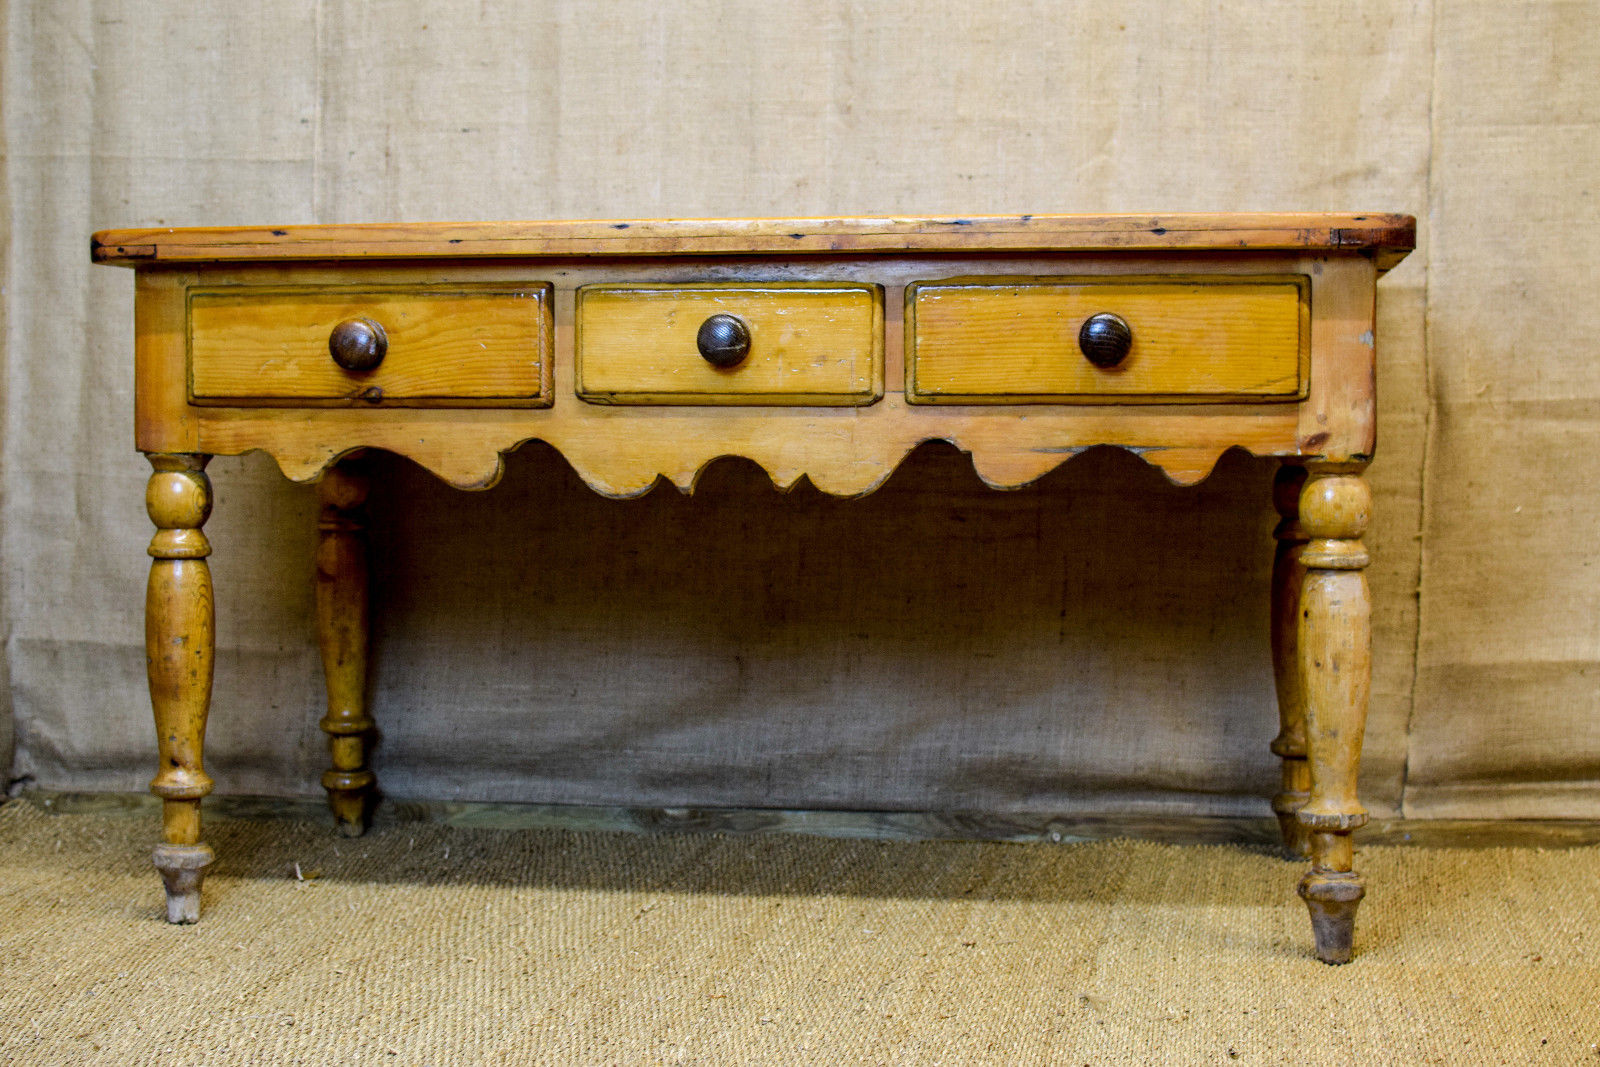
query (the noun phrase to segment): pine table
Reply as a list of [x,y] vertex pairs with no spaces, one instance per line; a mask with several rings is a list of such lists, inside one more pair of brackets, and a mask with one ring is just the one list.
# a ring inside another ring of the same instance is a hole
[[1370,685],[1370,612],[1363,541],[1372,498],[1363,474],[1375,448],[1375,282],[1414,247],[1414,219],[1388,214],[1193,214],[1167,215],[540,222],[115,230],[93,236],[93,259],[136,269],[136,444],[154,467],[145,498],[154,525],[146,615],[148,665],[160,760],[151,788],[164,802],[163,836],[155,851],[171,922],[195,922],[211,850],[201,839],[200,802],[213,788],[201,760],[215,658],[212,589],[208,567],[209,457],[264,450],[292,480],[319,483],[316,617],[327,686],[331,767],[322,777],[339,827],[363,833],[376,786],[368,755],[375,723],[366,701],[368,620],[364,451],[402,454],[460,489],[489,489],[501,475],[503,453],[533,438],[553,445],[597,493],[636,496],[663,478],[685,489],[714,457],[747,456],[785,488],[804,476],[822,491],[847,497],[871,492],[919,442],[941,438],[968,452],[981,479],[998,488],[1019,487],[1094,445],[1129,448],[1180,485],[1199,482],[1230,447],[1282,460],[1273,495],[1279,515],[1270,609],[1283,787],[1273,800],[1287,848],[1311,861],[1298,890],[1310,909],[1318,957],[1347,961],[1364,881],[1354,872],[1351,833],[1367,820],[1355,788]]

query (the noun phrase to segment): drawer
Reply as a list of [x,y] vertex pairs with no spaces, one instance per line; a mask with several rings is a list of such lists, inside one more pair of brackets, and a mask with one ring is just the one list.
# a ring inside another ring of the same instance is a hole
[[777,284],[590,285],[577,292],[577,393],[586,402],[623,404],[869,405],[882,396],[882,290],[877,285]]
[[1303,397],[1309,360],[1309,284],[1303,276],[1187,279],[968,279],[914,284],[907,289],[907,396],[912,403],[1208,402],[1293,400]]
[[[547,406],[550,401],[551,328],[549,284],[284,289],[239,287],[189,291],[188,336],[190,397],[197,404],[465,406]],[[335,360],[329,346],[336,329],[347,342],[373,338],[372,323],[382,334],[381,354],[371,342],[364,355],[380,357],[371,369],[347,369]]]

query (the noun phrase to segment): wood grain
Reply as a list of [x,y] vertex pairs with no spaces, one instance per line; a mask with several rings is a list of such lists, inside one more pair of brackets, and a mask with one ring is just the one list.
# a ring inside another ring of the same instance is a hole
[[[576,292],[577,395],[591,402],[646,404],[651,403],[859,405],[872,403],[883,394],[882,287],[820,283],[757,286],[701,285],[589,285]],[[737,365],[726,369],[713,366],[700,356],[695,338],[702,323],[713,314],[731,314],[744,322],[752,337],[749,355]]]
[[[1214,399],[1294,399],[1302,394],[1302,369],[1309,361],[1309,286],[1304,279],[1255,280],[1226,278],[1210,280],[988,279],[911,286],[907,292],[908,345],[907,394],[915,402],[1062,402],[1093,400],[1148,402]],[[1082,322],[1097,313],[1116,313],[1132,327],[1133,346],[1117,367],[1101,368],[1085,359],[1077,338]]]
[[1198,213],[1158,215],[1041,215],[893,218],[587,221],[389,224],[109,230],[94,234],[90,248],[95,261],[122,265],[287,260],[443,258],[494,256],[878,253],[928,251],[1089,252],[1131,249],[1136,250],[1354,252],[1370,254],[1381,270],[1393,265],[1415,246],[1415,220],[1410,216],[1379,213]]
[[[191,395],[196,403],[317,402],[369,405],[445,402],[528,406],[549,403],[549,283],[532,281],[511,287],[231,288],[191,290],[188,311]],[[388,353],[374,370],[358,373],[345,370],[329,356],[329,335],[341,321],[361,317],[379,322],[388,337]]]

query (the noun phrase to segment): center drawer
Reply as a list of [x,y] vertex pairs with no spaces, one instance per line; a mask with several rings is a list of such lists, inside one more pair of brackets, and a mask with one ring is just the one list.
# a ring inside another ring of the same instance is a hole
[[631,284],[590,285],[578,289],[576,302],[577,394],[592,403],[747,405],[869,405],[883,396],[882,293],[880,286],[824,283],[700,284]]

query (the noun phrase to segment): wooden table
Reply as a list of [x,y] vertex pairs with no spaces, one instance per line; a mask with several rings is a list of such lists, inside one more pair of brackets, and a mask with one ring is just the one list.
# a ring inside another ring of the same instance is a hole
[[1347,961],[1363,882],[1353,870],[1350,834],[1367,820],[1355,788],[1370,682],[1370,616],[1363,543],[1372,498],[1362,474],[1374,451],[1374,283],[1414,246],[1414,219],[1391,215],[1211,215],[452,224],[117,230],[94,236],[93,259],[136,268],[136,443],[153,465],[146,503],[155,526],[147,604],[147,652],[160,759],[152,790],[164,800],[164,834],[153,859],[165,882],[169,922],[195,922],[211,849],[201,841],[200,802],[213,786],[201,762],[215,656],[206,522],[211,506],[207,459],[260,448],[294,481],[321,481],[316,613],[327,684],[331,769],[322,777],[340,828],[363,833],[376,781],[367,759],[374,722],[365,703],[368,617],[361,452],[375,448],[407,456],[460,489],[492,487],[506,451],[537,437],[558,449],[593,490],[617,498],[646,492],[660,476],[686,488],[716,456],[748,456],[786,488],[802,476],[832,495],[871,492],[920,441],[943,438],[970,453],[979,476],[997,488],[1019,487],[1093,445],[1124,446],[1184,485],[1202,480],[1229,447],[1280,458],[1271,637],[1282,729],[1271,748],[1283,761],[1283,789],[1273,800],[1288,848],[1312,860],[1298,890],[1310,908],[1319,957]]

